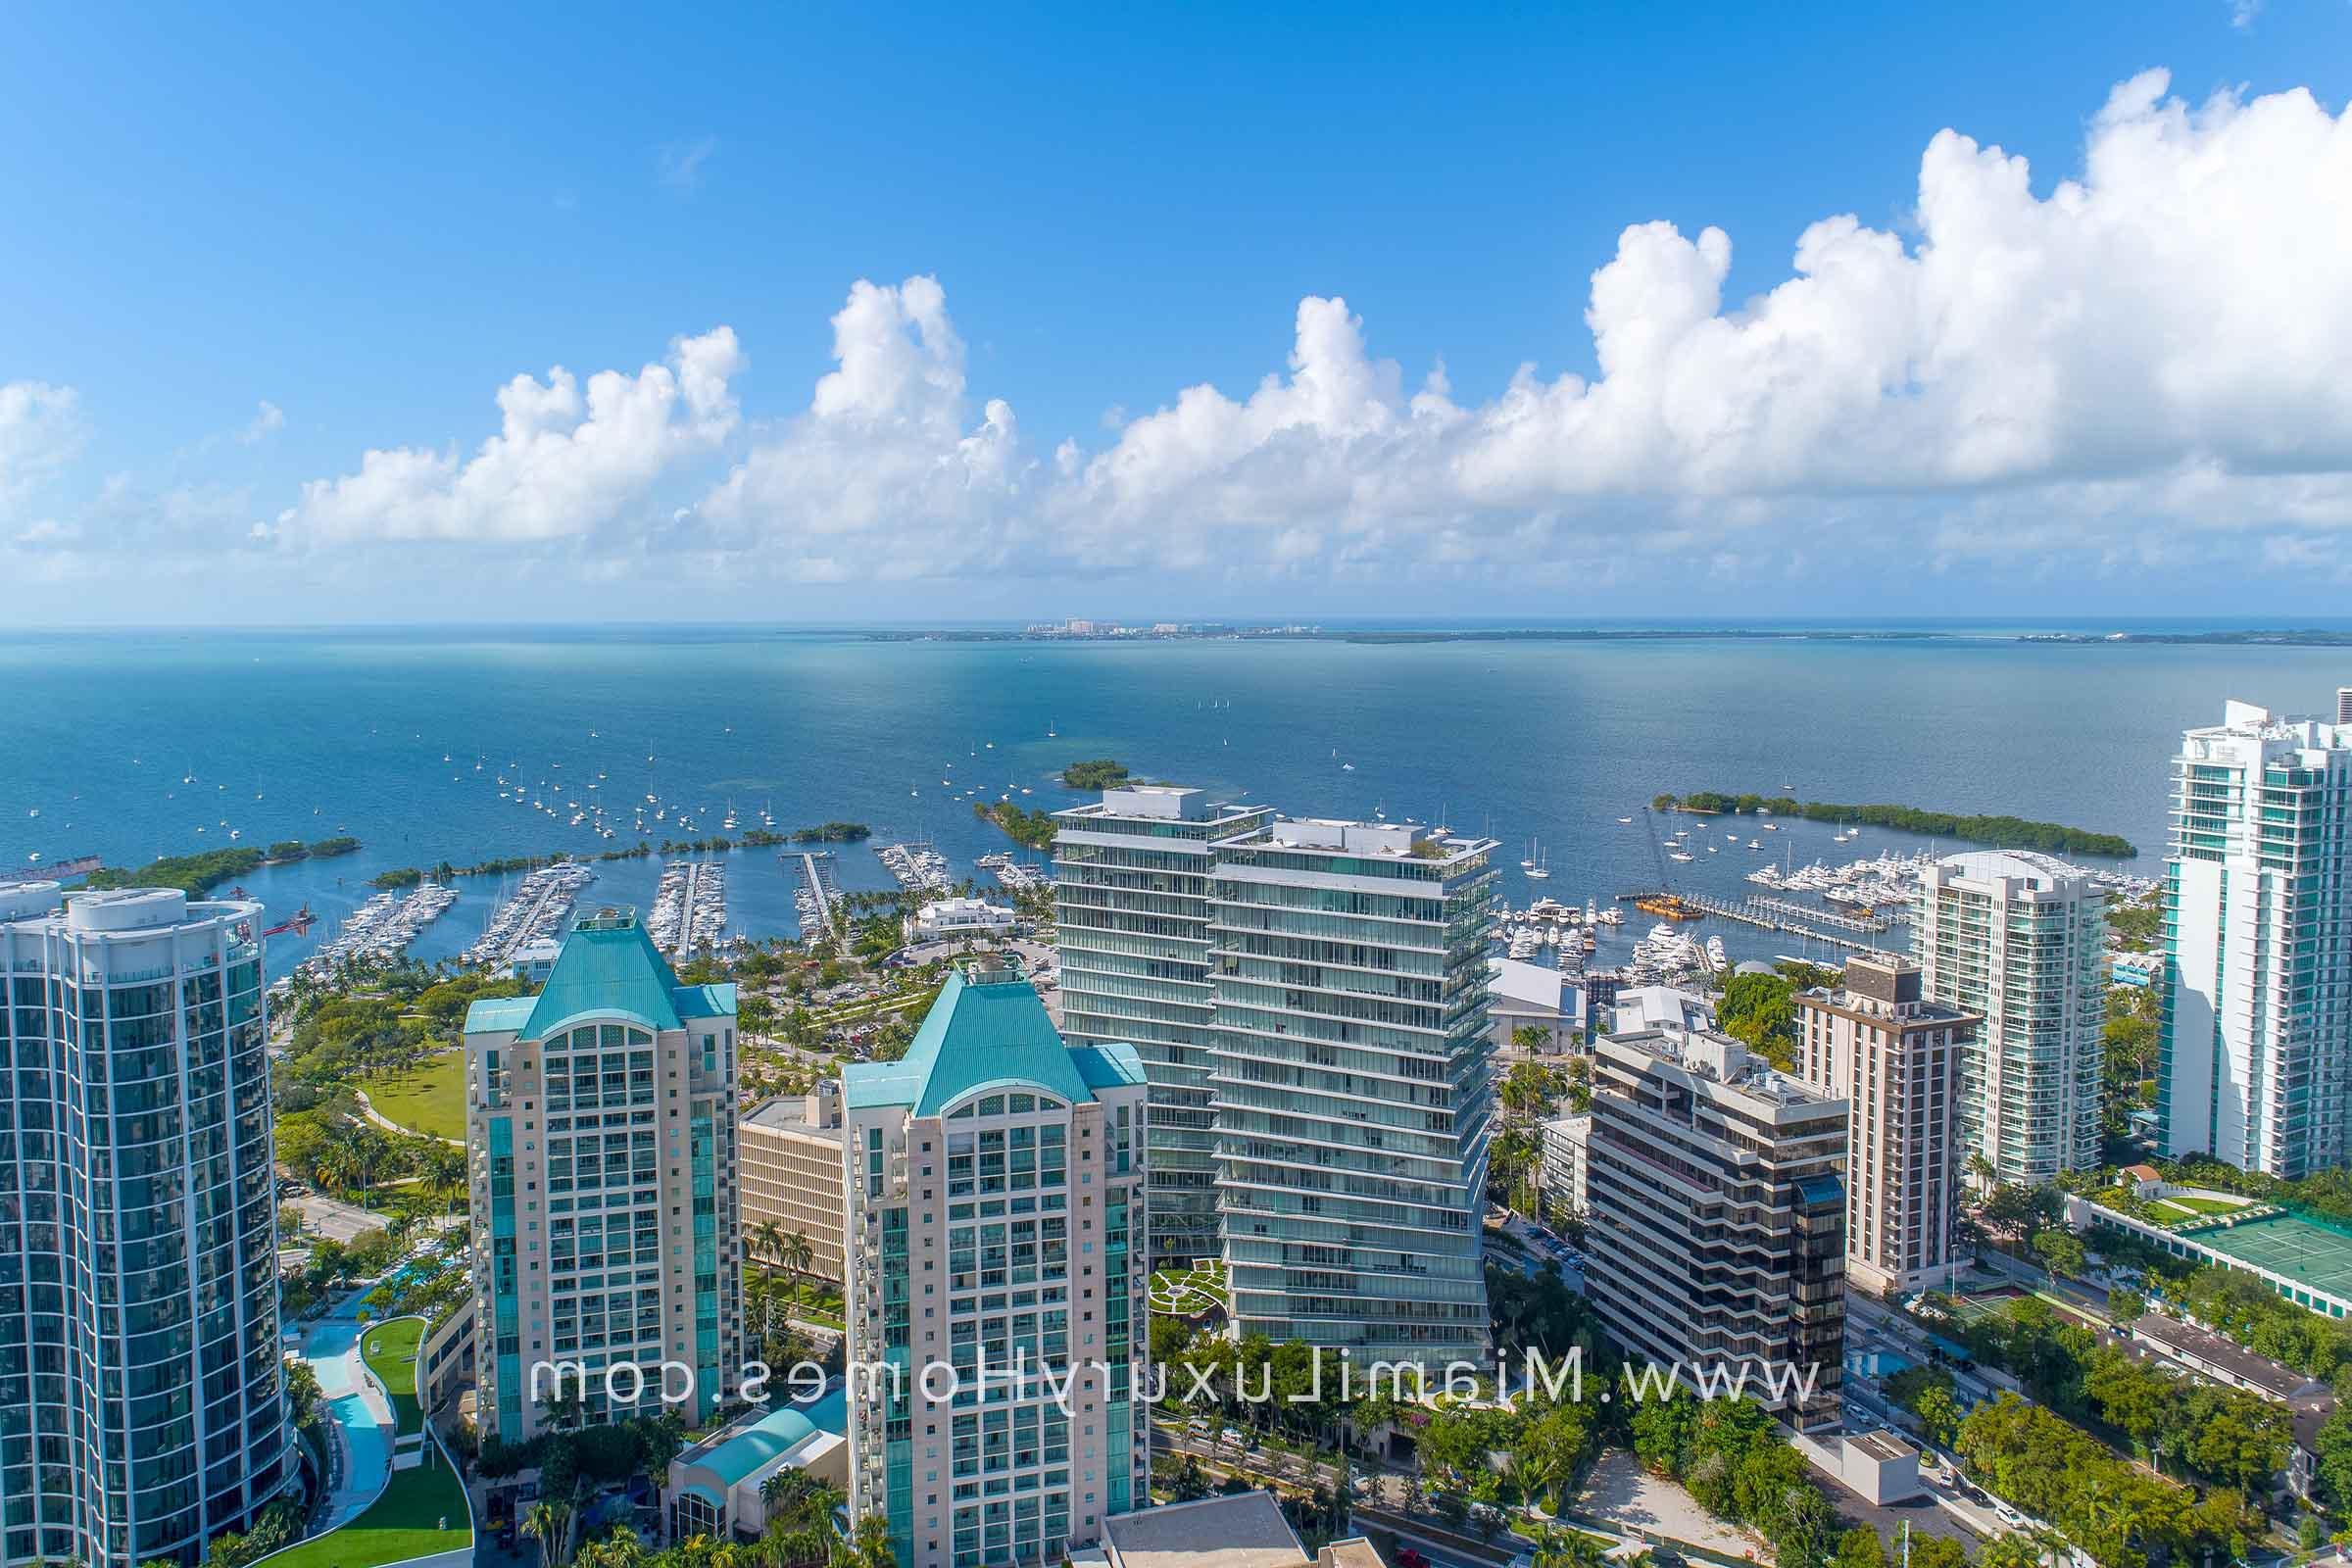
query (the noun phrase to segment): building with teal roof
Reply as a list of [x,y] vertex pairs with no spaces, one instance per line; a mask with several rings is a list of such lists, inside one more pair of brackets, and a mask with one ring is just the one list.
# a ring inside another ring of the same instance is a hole
[[814,1399],[753,1410],[705,1441],[681,1451],[671,1462],[664,1491],[668,1526],[673,1542],[699,1535],[719,1539],[757,1540],[767,1528],[766,1483],[780,1471],[791,1467],[846,1492],[848,1477],[847,1407],[846,1387],[838,1380]]
[[902,1060],[845,1068],[850,1348],[850,1493],[856,1516],[887,1519],[899,1568],[979,1568],[1006,1563],[1054,1564],[1101,1540],[1103,1520],[1149,1499],[1149,1429],[1131,1395],[1146,1346],[1147,1085],[1143,1060],[1128,1043],[1065,1043],[1025,975],[996,959],[975,959],[951,974]]
[[662,1409],[664,1381],[689,1419],[705,1419],[740,1383],[742,1240],[736,1204],[736,999],[733,985],[682,985],[631,910],[602,910],[572,927],[536,995],[474,1002],[465,1020],[479,1416],[483,1432],[520,1443],[546,1429],[551,1402],[577,1402],[589,1422]]

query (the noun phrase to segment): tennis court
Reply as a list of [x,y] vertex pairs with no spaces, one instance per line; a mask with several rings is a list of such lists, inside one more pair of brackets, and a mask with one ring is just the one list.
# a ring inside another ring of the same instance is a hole
[[2024,1293],[2014,1288],[1995,1288],[1968,1293],[1954,1298],[1953,1306],[1955,1314],[1963,1324],[1973,1324],[1985,1318],[2005,1311],[2010,1302],[2020,1298]]
[[2279,1213],[2228,1226],[2181,1233],[2188,1239],[2214,1251],[2296,1281],[2339,1298],[2352,1298],[2352,1231],[2292,1213]]

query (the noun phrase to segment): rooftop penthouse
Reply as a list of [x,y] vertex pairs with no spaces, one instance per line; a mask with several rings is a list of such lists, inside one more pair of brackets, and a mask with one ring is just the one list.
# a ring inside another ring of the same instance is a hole
[[2246,741],[2265,743],[2266,755],[2273,749],[2328,751],[2352,744],[2352,728],[2316,718],[2281,715],[2258,705],[2230,699],[2225,705],[2225,719],[2220,725],[2195,727],[2184,731],[2181,760],[2232,760],[2239,755],[2237,747]]
[[1266,817],[1270,808],[1247,806],[1214,800],[1207,791],[1195,787],[1158,784],[1134,784],[1103,790],[1100,801],[1062,809],[1054,814],[1064,832],[1084,832],[1090,823],[1149,824],[1164,823],[1196,830],[1186,836],[1216,837],[1218,828],[1230,831]]
[[1339,858],[1426,861],[1448,870],[1482,858],[1498,847],[1499,841],[1452,834],[1448,830],[1415,823],[1278,816],[1259,830],[1220,842],[1218,849],[1273,850]]
[[1619,1055],[1626,1063],[1669,1068],[1665,1076],[1680,1077],[1717,1101],[1733,1095],[1752,1102],[1751,1108],[1765,1108],[1784,1113],[1806,1113],[1832,1108],[1841,1111],[1845,1102],[1816,1092],[1791,1075],[1783,1072],[1736,1039],[1710,1028],[1690,1029],[1668,1025],[1605,1037],[1597,1046],[1603,1055]]

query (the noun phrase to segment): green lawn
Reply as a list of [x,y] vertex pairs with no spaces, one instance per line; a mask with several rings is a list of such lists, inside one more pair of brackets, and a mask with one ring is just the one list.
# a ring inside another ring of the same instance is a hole
[[[270,1559],[271,1568],[369,1568],[457,1549],[470,1542],[470,1519],[465,1488],[437,1450],[428,1444],[426,1463],[415,1469],[395,1472],[381,1497],[356,1519],[340,1529],[291,1547]],[[436,1528],[442,1519],[449,1520],[448,1531]]]
[[369,1370],[380,1379],[390,1396],[400,1436],[420,1430],[421,1416],[416,1397],[415,1361],[425,1325],[421,1319],[410,1316],[368,1330],[363,1347],[363,1355]]
[[2250,1205],[2247,1201],[2232,1201],[2183,1195],[2175,1195],[2161,1200],[2158,1205],[2179,1207],[2200,1216],[2231,1213]]
[[465,1055],[463,1048],[444,1052],[411,1073],[367,1085],[367,1094],[377,1111],[389,1120],[422,1134],[458,1141],[466,1139]]
[[[464,1485],[428,1438],[422,1465],[394,1473],[379,1499],[343,1528],[296,1545],[270,1559],[273,1568],[371,1568],[456,1549],[470,1542],[470,1516]],[[412,1316],[367,1330],[362,1346],[364,1359],[389,1392],[400,1435],[421,1431],[422,1419],[416,1394],[416,1355],[426,1324]]]

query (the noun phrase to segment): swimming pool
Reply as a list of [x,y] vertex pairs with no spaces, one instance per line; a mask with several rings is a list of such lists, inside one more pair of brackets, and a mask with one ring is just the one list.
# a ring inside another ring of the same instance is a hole
[[337,1528],[366,1509],[383,1490],[390,1474],[391,1433],[360,1386],[359,1318],[363,1292],[354,1292],[325,1318],[313,1325],[305,1336],[301,1353],[317,1377],[327,1413],[342,1431],[345,1465],[321,1530]]
[[1916,1366],[1913,1360],[1896,1352],[1850,1350],[1844,1355],[1844,1366],[1848,1374],[1878,1381]]

